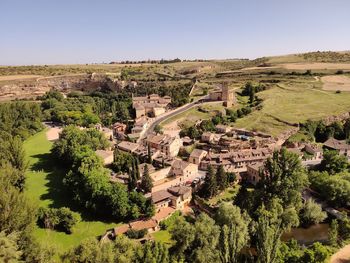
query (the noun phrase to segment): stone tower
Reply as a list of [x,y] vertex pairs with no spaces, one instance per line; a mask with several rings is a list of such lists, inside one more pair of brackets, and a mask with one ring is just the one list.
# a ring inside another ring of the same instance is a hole
[[223,83],[222,88],[222,99],[224,102],[224,106],[227,107],[232,107],[233,103],[234,105],[234,100],[235,100],[233,91],[230,90],[227,83]]

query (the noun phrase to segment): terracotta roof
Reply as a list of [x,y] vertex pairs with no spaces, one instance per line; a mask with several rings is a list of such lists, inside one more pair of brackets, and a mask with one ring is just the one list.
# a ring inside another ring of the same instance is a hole
[[115,235],[122,234],[126,233],[129,229],[130,228],[128,224],[124,224],[120,226],[114,228],[114,233]]
[[153,173],[155,171],[155,167],[151,164],[143,163],[139,165],[139,169],[141,176],[144,172],[145,166],[147,165],[149,172],[149,173]]
[[177,210],[171,207],[165,207],[163,208],[162,208],[151,218],[157,221],[158,222],[159,222],[165,219],[175,212]]
[[338,140],[334,138],[330,138],[324,143],[324,147],[325,146],[332,149],[339,150],[350,150],[350,145],[345,142],[347,141],[343,140]]
[[173,168],[177,169],[181,169],[183,170],[187,168],[191,163],[185,161],[179,160],[178,161],[177,159],[173,161],[172,166]]
[[202,155],[206,155],[207,153],[207,151],[199,149],[194,149],[190,155],[190,157],[198,158],[202,156]]
[[257,162],[259,163],[248,164],[247,167],[249,167],[254,170],[257,171],[259,171],[262,167],[263,169],[264,164],[261,162]]
[[168,188],[168,191],[173,194],[178,196],[181,195],[191,192],[191,188],[186,186],[181,185],[179,186],[175,186]]
[[173,140],[173,138],[168,135],[164,134],[160,134],[154,135],[156,134],[150,134],[147,138],[147,142],[163,145],[171,143]]
[[119,149],[132,152],[135,151],[139,146],[139,145],[135,143],[124,141],[118,144],[118,148],[121,148]]
[[136,230],[148,229],[153,228],[158,226],[157,222],[153,219],[150,219],[145,221],[141,220],[133,222],[132,222],[129,224],[131,229]]
[[152,193],[152,201],[153,203],[157,203],[167,199],[171,197],[172,195],[172,194],[165,190],[162,190]]

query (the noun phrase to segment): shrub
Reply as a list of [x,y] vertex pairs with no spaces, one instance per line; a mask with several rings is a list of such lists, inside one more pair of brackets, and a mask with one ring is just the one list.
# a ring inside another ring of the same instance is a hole
[[146,229],[136,230],[130,229],[126,232],[126,236],[132,239],[139,239],[144,237],[148,232],[148,230]]

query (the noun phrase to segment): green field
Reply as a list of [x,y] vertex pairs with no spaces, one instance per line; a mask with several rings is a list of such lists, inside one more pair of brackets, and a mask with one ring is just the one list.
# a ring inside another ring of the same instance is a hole
[[174,242],[171,239],[171,235],[168,230],[161,230],[157,232],[151,234],[156,241],[171,245]]
[[314,81],[308,82],[299,82],[279,84],[268,90],[257,94],[264,100],[262,110],[253,112],[253,113],[237,121],[234,126],[268,133],[272,135],[277,135],[291,128],[287,123],[296,123],[303,122],[309,119],[321,119],[331,115],[337,115],[349,111],[350,107],[350,92],[343,92],[340,94],[330,91],[325,91],[320,89],[320,84]]
[[[50,150],[53,144],[46,139],[45,131],[42,131],[25,141],[24,145],[27,157],[29,161],[30,167],[27,173],[26,186],[26,192],[27,196],[40,206],[49,207],[57,207],[66,206],[77,212],[82,212],[73,205],[68,193],[64,191],[64,187],[62,184],[62,177],[66,171],[56,166],[58,165],[51,159]],[[62,254],[70,248],[79,244],[84,238],[95,237],[104,234],[106,230],[116,226],[116,223],[110,222],[104,222],[92,220],[86,213],[81,213],[82,221],[74,228],[74,232],[70,235],[60,232],[43,229],[35,226],[34,235],[42,244],[54,246],[58,253]]]

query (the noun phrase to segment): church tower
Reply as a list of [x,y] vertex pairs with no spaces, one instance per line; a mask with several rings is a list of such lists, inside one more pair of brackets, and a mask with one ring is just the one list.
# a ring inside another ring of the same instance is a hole
[[222,86],[222,98],[221,98],[224,102],[224,106],[227,107],[232,107],[233,103],[234,105],[234,100],[235,100],[233,91],[230,90],[227,83],[225,81]]

